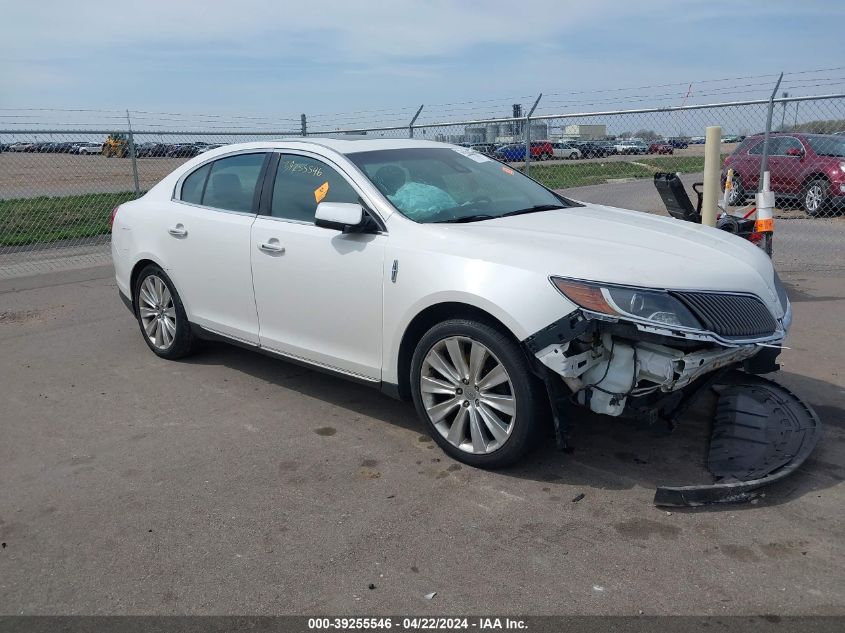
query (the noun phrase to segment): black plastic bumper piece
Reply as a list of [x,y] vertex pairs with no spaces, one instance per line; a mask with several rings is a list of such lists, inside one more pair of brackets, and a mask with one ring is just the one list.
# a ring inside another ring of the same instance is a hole
[[713,484],[682,486],[660,486],[655,493],[654,504],[661,506],[697,506],[712,503],[749,501],[756,490],[785,478],[795,471],[810,455],[821,434],[821,424],[815,412],[785,387],[762,377],[734,371],[720,378],[714,388],[720,393],[712,431],[707,467],[716,480]]

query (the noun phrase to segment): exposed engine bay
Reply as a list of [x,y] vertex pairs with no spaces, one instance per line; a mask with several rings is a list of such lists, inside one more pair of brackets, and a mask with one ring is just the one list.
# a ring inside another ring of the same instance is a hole
[[726,366],[740,362],[756,354],[760,350],[754,345],[731,348],[702,349],[689,352],[654,343],[625,340],[606,332],[585,334],[572,341],[548,346],[535,355],[541,362],[559,375],[575,396],[577,402],[597,413],[615,416],[623,414],[628,396],[640,396],[659,391],[670,392],[686,386],[701,376]]

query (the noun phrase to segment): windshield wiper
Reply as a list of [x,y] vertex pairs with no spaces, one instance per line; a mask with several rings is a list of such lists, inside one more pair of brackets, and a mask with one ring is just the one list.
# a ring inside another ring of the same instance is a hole
[[501,216],[495,216],[487,214],[476,214],[472,215],[444,220],[440,220],[435,223],[465,223],[493,219]]
[[468,216],[437,221],[437,223],[466,223],[511,216],[567,208],[563,205],[543,204],[507,212],[501,215],[479,214],[474,214]]
[[505,213],[497,217],[506,217],[538,212],[554,210],[566,208],[565,206],[552,204],[544,204],[540,205],[534,205],[534,206],[516,210]]

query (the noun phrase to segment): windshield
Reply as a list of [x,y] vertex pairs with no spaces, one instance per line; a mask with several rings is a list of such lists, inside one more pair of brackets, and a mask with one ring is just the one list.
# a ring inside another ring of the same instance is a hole
[[425,147],[352,153],[348,156],[403,215],[417,222],[462,222],[477,221],[521,213],[564,208],[575,204],[558,196],[515,170],[478,152],[458,147],[429,148]]
[[807,140],[816,155],[821,156],[845,157],[845,138],[831,135],[832,136],[808,136]]

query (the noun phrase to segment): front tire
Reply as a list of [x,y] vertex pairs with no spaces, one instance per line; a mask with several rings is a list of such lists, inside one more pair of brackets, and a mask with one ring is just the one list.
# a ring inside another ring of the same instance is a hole
[[534,445],[539,430],[543,394],[541,386],[531,372],[527,359],[515,341],[504,333],[488,325],[470,320],[456,319],[440,323],[431,328],[418,343],[411,362],[411,387],[416,410],[428,427],[432,437],[444,451],[455,459],[476,467],[499,468],[516,462]]
[[816,179],[807,183],[802,193],[802,204],[807,214],[812,217],[818,217],[823,215],[829,208],[829,182],[823,179]]
[[160,267],[152,264],[145,267],[137,277],[133,291],[133,303],[136,316],[143,337],[149,348],[159,357],[172,360],[187,356],[193,351],[195,342],[183,304],[172,282]]

